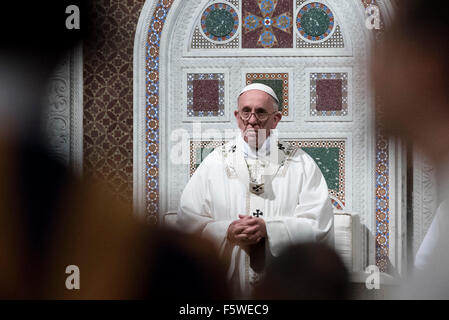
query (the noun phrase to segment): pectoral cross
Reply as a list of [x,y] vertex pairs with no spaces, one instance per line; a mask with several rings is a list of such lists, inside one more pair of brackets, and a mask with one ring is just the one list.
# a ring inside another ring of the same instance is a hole
[[253,217],[254,216],[258,218],[263,215],[263,212],[258,209],[253,213]]
[[264,184],[258,184],[252,183],[250,184],[251,192],[258,195],[263,193],[264,191]]
[[[249,254],[250,258],[250,265],[253,270],[258,273],[261,273],[265,267],[265,239],[261,239],[258,243],[251,245],[249,250],[250,250]],[[258,217],[263,216],[263,212],[258,209],[254,212],[253,211],[253,216]]]

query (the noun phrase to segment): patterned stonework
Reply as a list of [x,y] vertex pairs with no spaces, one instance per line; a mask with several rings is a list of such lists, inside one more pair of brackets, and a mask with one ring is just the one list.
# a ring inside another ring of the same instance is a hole
[[333,116],[344,116],[348,115],[348,73],[310,73],[310,116],[318,117]]
[[[376,115],[376,170],[375,174],[376,224],[376,256],[375,258],[376,264],[382,272],[389,272],[390,260],[389,261],[390,245],[390,235],[389,231],[390,221],[390,193],[389,144],[388,137],[383,126],[383,116],[379,111]],[[384,29],[384,23],[381,16],[380,26],[379,30],[374,29],[375,41],[380,40]],[[377,5],[376,0],[361,0],[362,4],[366,8],[372,5]],[[377,96],[376,104],[380,103]]]
[[375,174],[376,192],[375,198],[376,200],[376,263],[380,270],[384,272],[388,272],[389,260],[389,233],[390,205],[389,201],[390,197],[390,186],[389,182],[390,178],[389,159],[389,147],[388,139],[384,133],[384,127],[377,117],[376,140],[376,170]]
[[[150,30],[148,30],[148,39],[147,46],[148,48],[146,72],[148,77],[152,77],[153,81],[157,85],[149,88],[147,96],[146,112],[147,120],[146,134],[147,138],[146,143],[146,200],[147,212],[153,217],[155,217],[154,212],[158,211],[159,191],[159,165],[158,161],[159,151],[158,152],[160,138],[158,128],[159,123],[158,119],[159,107],[159,92],[154,90],[158,88],[159,65],[158,67],[160,33],[164,24],[166,15],[171,6],[171,2],[161,0],[157,5]],[[385,255],[382,256],[378,254],[375,259],[376,263],[380,265],[381,258],[389,256]],[[361,173],[358,166],[354,170],[354,173]],[[259,34],[254,41],[256,43],[261,39]],[[376,217],[379,213],[380,207],[376,207]],[[364,141],[357,137],[357,144]],[[356,200],[356,204],[365,207],[365,204],[361,204]],[[349,5],[338,3],[343,8]],[[337,32],[338,25],[337,24],[334,36]],[[159,10],[161,16],[156,16]],[[160,11],[160,7],[163,7],[164,11]],[[332,39],[332,37],[323,43],[323,44]],[[365,158],[356,156],[356,159]],[[178,37],[177,40],[181,41],[182,39]],[[170,207],[172,202],[169,198]],[[243,18],[243,7],[242,9],[242,20]],[[356,76],[363,79],[363,76]],[[265,22],[269,25],[269,20]],[[292,48],[293,44],[287,48]],[[363,247],[367,247],[364,242]],[[388,253],[388,247],[385,247]],[[263,40],[268,43],[265,38]],[[359,108],[361,112],[363,108]],[[355,48],[358,48],[356,43]],[[239,44],[243,47],[243,44]]]
[[292,30],[293,22],[293,4],[291,0],[247,0],[242,2],[242,48],[292,48],[293,44],[293,34]]
[[189,175],[192,176],[195,171],[204,159],[217,147],[224,145],[227,141],[214,141],[190,141],[190,156]]
[[187,73],[187,117],[211,117],[224,116],[225,108],[225,96],[224,98],[225,91],[224,82],[225,75],[221,73]]
[[[345,203],[345,141],[324,141],[312,140],[308,141],[288,140],[284,141],[296,147],[300,147],[314,159],[324,176],[328,185],[330,197],[335,199],[332,202],[336,209],[344,209]],[[222,145],[227,142],[221,141],[190,141],[190,162],[189,171],[191,177],[195,171],[204,159],[217,147]]]
[[93,0],[89,2],[90,8],[90,19],[93,25],[92,37],[84,42],[84,170],[85,176],[108,181],[111,188],[120,199],[127,201],[132,200],[133,148],[133,58],[134,36],[140,11],[145,1],[141,0],[126,1],[120,0]]
[[[312,42],[303,40],[300,36],[296,36],[296,48],[344,48],[345,46],[344,39],[341,31],[337,20],[335,30],[331,36],[331,37],[323,41],[319,42]],[[300,8],[308,0],[296,0],[296,8]]]
[[327,6],[322,3],[316,2],[305,4],[300,7],[296,15],[296,29],[300,38],[307,42],[323,42],[329,38],[335,30],[335,18],[331,10]]
[[246,73],[245,78],[245,84],[248,85],[252,83],[262,83],[271,87],[275,92],[280,102],[280,110],[285,117],[289,115],[289,73]]
[[204,11],[201,17],[200,24],[200,30],[205,38],[212,42],[219,43],[224,43],[230,41],[237,36],[239,24],[239,16],[236,8],[228,3],[224,2],[217,2],[208,6]]
[[286,140],[286,142],[301,148],[313,158],[317,164],[326,180],[329,190],[329,195],[338,199],[345,206],[345,187],[346,183],[345,174],[345,152],[346,146],[345,141],[334,141],[312,140],[308,141]]

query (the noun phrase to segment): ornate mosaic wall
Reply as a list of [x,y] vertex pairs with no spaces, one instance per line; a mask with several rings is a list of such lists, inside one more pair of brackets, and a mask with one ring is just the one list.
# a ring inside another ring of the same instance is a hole
[[242,3],[243,24],[242,43],[242,48],[293,48],[293,34],[292,30],[293,4],[291,0],[247,0]]
[[337,116],[344,116],[348,115],[348,73],[310,73],[310,116],[316,117]]
[[212,1],[202,12],[198,25],[194,30],[191,41],[191,49],[198,49],[275,48],[345,48],[343,35],[331,9],[321,2],[307,2],[303,0],[248,0],[242,1],[232,0]]
[[118,0],[91,0],[89,4],[93,29],[92,37],[84,42],[84,87],[83,91],[84,109],[83,129],[84,139],[84,150],[83,163],[85,176],[97,179],[106,180],[119,199],[130,202],[132,198],[133,152],[133,58],[134,36],[141,9],[145,1],[141,0],[126,1]]
[[252,83],[262,83],[267,85],[271,87],[274,91],[280,102],[280,110],[285,117],[289,115],[289,73],[245,73],[245,84],[248,85]]
[[[383,115],[379,111],[376,115],[376,173],[375,171],[376,184],[375,188],[376,192],[375,196],[376,202],[376,264],[382,272],[387,272],[389,268],[389,256],[390,236],[389,232],[390,212],[390,194],[389,181],[390,177],[389,162],[389,142],[382,124]],[[381,15],[380,27],[379,31],[374,29],[375,39],[380,41],[384,27],[384,23]],[[371,5],[377,5],[377,0],[362,0],[362,4],[366,8]],[[376,104],[380,102],[376,99]]]
[[[87,176],[102,179],[107,179],[118,197],[127,202],[132,198],[133,108],[133,50],[135,29],[144,0],[91,0],[92,14],[90,18],[94,23],[94,36],[84,43],[84,171]],[[151,215],[158,211],[159,169],[159,51],[160,35],[173,1],[159,0],[148,33],[147,72],[147,163],[146,180],[148,189],[147,196],[147,210]],[[384,137],[383,132],[380,128],[377,132],[376,159],[376,254],[376,263],[384,272],[388,261],[389,233],[389,193],[388,142]],[[335,30],[329,38],[321,42],[308,42],[298,36],[297,11],[304,1],[296,0],[292,8],[283,12],[291,12],[292,22],[292,46],[299,48],[341,48],[345,46],[338,21],[334,24]],[[238,48],[244,44],[239,40],[243,33],[225,43],[214,43],[207,39],[197,25],[192,37],[192,48]],[[289,32],[283,32],[273,24],[273,18],[280,15],[279,10],[272,13],[271,22],[272,33],[282,39]],[[237,9],[242,29],[243,9],[238,0],[225,1]],[[264,17],[257,3],[253,14]],[[366,6],[376,1],[362,0],[362,4]],[[281,0],[277,4],[283,5]],[[287,42],[279,41],[283,45]]]
[[196,117],[202,118],[205,117],[211,117],[224,116],[225,110],[225,75],[222,73],[187,73],[187,117],[191,118]]
[[[314,140],[307,141],[289,140],[284,140],[290,144],[301,148],[313,158],[320,169],[327,183],[329,190],[329,195],[339,201],[333,201],[334,206],[338,209],[343,209],[345,204],[345,186],[346,182],[345,175],[345,141],[336,141]],[[225,143],[220,141],[190,141],[190,161],[189,172],[191,176],[205,158],[217,147]]]

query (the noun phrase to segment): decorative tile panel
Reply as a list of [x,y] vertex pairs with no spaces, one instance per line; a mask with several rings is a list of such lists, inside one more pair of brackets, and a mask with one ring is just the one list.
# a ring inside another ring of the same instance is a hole
[[245,73],[245,85],[248,85],[252,83],[261,83],[267,85],[273,89],[277,96],[280,102],[280,110],[285,117],[289,116],[289,72],[281,73]]
[[107,181],[111,190],[119,200],[126,202],[132,201],[133,187],[133,59],[134,41],[139,14],[145,1],[141,0],[128,1],[114,0],[91,0],[89,4],[89,19],[92,25],[92,32],[90,37],[83,42],[83,175],[90,179]]
[[389,207],[390,195],[389,178],[390,180],[388,140],[383,133],[383,128],[381,124],[378,124],[376,135],[376,170],[375,174],[376,192],[376,263],[381,271],[387,271],[389,258],[389,227],[390,211]]
[[191,177],[195,171],[204,159],[217,147],[224,145],[227,141],[208,140],[198,141],[190,141],[190,159],[189,172]]
[[223,2],[217,2],[208,6],[202,13],[200,21],[200,31],[205,38],[211,42],[220,44],[228,42],[237,36],[240,21],[239,20],[238,10],[234,6],[229,3]]
[[335,197],[345,206],[345,187],[346,183],[345,176],[345,150],[346,146],[345,141],[341,141],[311,140],[307,141],[289,140],[283,140],[301,148],[314,159],[321,171],[328,185],[329,195]]
[[296,48],[343,48],[345,47],[344,38],[339,25],[337,25],[334,32],[331,37],[321,42],[307,42],[297,35],[296,39]]
[[298,8],[296,15],[296,32],[302,40],[313,43],[322,42],[330,38],[335,30],[336,24],[334,15],[328,6],[322,3],[316,2],[313,2],[304,4]]
[[242,2],[242,48],[293,48],[293,4],[291,0],[247,0]]
[[184,117],[184,121],[226,121],[228,117],[226,110],[227,99],[226,94],[226,87],[227,71],[219,72],[189,72],[187,69],[184,73],[184,77],[186,82],[185,89],[186,108]]
[[[308,141],[288,140],[282,140],[290,144],[301,148],[314,159],[321,171],[327,183],[329,191],[329,195],[337,200],[332,201],[334,205],[337,209],[343,209],[345,205],[345,141],[330,141],[312,140]],[[217,147],[226,143],[225,141],[207,140],[201,141],[190,141],[190,162],[189,171],[191,177],[195,171],[204,159]]]
[[160,37],[167,15],[174,1],[175,0],[159,0],[156,6],[152,17],[148,34],[146,62],[147,87],[146,98],[146,192],[146,208],[148,215],[148,220],[152,223],[156,223],[159,210],[159,115],[159,59]]
[[[337,21],[335,21],[335,29],[332,35],[322,41],[306,41],[296,32],[296,40],[295,42],[296,48],[344,48],[345,46],[343,35]],[[297,12],[302,7],[304,3],[308,2],[308,0],[296,0],[296,4]]]
[[212,42],[208,40],[203,36],[199,30],[199,27],[195,27],[191,43],[191,48],[194,49],[224,49],[222,48],[231,49],[237,49],[240,47],[240,43],[239,38],[238,36],[233,39],[230,41],[223,44],[220,44]]
[[306,97],[309,102],[309,109],[306,118],[307,121],[351,121],[352,117],[350,104],[352,95],[351,84],[352,73],[350,69],[339,69],[329,69],[328,72],[315,72],[310,69],[306,73],[310,87],[307,90],[308,96]]

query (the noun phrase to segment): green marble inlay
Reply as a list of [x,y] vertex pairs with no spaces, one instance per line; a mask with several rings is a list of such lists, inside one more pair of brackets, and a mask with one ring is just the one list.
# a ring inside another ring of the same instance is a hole
[[329,189],[337,191],[339,190],[340,183],[339,178],[339,148],[336,147],[324,148],[303,147],[302,149],[314,159],[321,171],[327,183]]
[[202,147],[204,148],[197,148],[196,153],[196,162],[194,165],[194,169],[196,170],[202,162],[209,154],[213,152],[215,148],[208,148]]
[[323,35],[327,31],[329,27],[330,21],[328,14],[324,10],[320,8],[312,8],[305,12],[302,16],[301,21],[301,25],[307,35],[317,37]]
[[215,9],[210,12],[207,17],[205,22],[207,31],[211,33],[214,36],[219,37],[223,37],[231,33],[233,29],[234,25],[234,19],[231,13],[224,9]]
[[253,80],[252,83],[261,83],[266,85],[272,88],[274,91],[280,102],[279,106],[280,110],[279,110],[280,112],[282,108],[283,94],[283,80],[277,79],[256,79],[258,80]]

